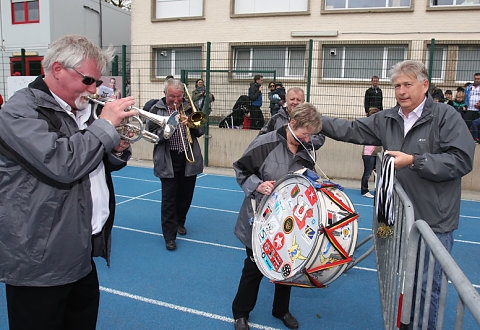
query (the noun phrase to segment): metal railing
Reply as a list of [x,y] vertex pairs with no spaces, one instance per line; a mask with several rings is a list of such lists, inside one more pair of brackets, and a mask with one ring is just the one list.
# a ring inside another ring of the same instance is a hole
[[[439,263],[442,269],[442,277],[439,296],[439,306],[437,318],[437,329],[444,328],[443,320],[444,321],[447,290],[447,279],[451,281],[456,290],[459,299],[458,299],[454,329],[462,329],[464,316],[465,306],[469,309],[475,320],[480,326],[480,296],[471,283],[456,263],[450,254],[426,222],[422,220],[416,220],[410,232],[408,247],[406,258],[406,267],[405,286],[401,318],[401,329],[409,329],[412,322],[411,328],[416,329],[419,324],[420,307],[420,293],[422,289],[423,275],[424,273],[423,268],[426,250],[425,245],[429,247],[428,274],[426,284],[425,302],[423,308],[422,330],[428,328],[428,317],[430,305],[430,299],[434,272],[433,271],[435,260]],[[415,307],[413,320],[411,320],[412,304],[415,297]],[[414,287],[415,275],[417,275],[416,284],[416,292],[414,292]],[[417,255],[419,255],[419,262],[417,263]],[[416,273],[417,264],[420,265]],[[418,246],[420,240],[420,250]]]

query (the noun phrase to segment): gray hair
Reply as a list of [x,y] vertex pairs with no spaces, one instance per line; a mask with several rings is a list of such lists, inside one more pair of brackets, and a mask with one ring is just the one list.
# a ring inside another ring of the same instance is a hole
[[110,48],[106,50],[103,50],[83,36],[77,35],[67,35],[59,39],[58,39],[51,44],[44,57],[42,63],[45,72],[49,72],[56,61],[67,68],[76,68],[81,65],[81,62],[86,59],[94,60],[97,64],[99,71],[103,72],[108,64],[110,63],[113,57],[114,49]]
[[291,92],[297,93],[301,93],[303,96],[303,98],[305,98],[305,94],[303,89],[299,87],[292,87],[290,88],[289,88],[286,94],[288,95]]
[[388,73],[392,84],[399,74],[411,75],[415,76],[418,81],[422,82],[428,79],[428,72],[425,66],[422,62],[410,60],[405,60],[394,65]]
[[164,83],[164,91],[166,95],[168,92],[168,88],[171,87],[176,90],[184,90],[184,86],[182,82],[180,80],[169,78],[171,79],[167,79]]
[[311,103],[305,102],[295,107],[292,111],[289,118],[295,120],[295,124],[292,125],[294,129],[304,127],[309,128],[313,128],[315,132],[319,132],[321,130],[322,126],[321,114],[317,110],[315,106]]

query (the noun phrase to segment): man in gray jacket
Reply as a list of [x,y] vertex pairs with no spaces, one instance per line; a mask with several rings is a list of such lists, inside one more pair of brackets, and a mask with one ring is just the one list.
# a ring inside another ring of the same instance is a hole
[[[426,221],[449,252],[453,244],[453,231],[458,228],[461,191],[461,178],[472,170],[474,155],[474,144],[467,128],[463,123],[461,116],[451,107],[442,103],[435,103],[431,96],[427,94],[429,88],[428,73],[423,63],[415,61],[409,60],[396,64],[390,72],[390,78],[394,88],[398,105],[391,109],[379,112],[369,117],[361,118],[355,121],[323,117],[323,134],[337,140],[366,145],[380,145],[391,155],[395,157],[396,177],[412,201],[416,219],[422,219]],[[429,328],[435,328],[438,305],[438,295],[440,287],[441,273],[440,267],[435,267],[429,322]]]
[[133,98],[119,99],[105,105],[99,119],[91,118],[91,106],[85,96],[95,93],[103,71],[111,57],[111,52],[102,50],[82,36],[66,36],[52,43],[43,60],[45,77],[40,76],[26,88],[17,92],[0,112],[0,182],[1,197],[0,208],[0,281],[5,282],[10,329],[95,329],[99,302],[99,284],[92,255],[108,256],[115,203],[110,171],[123,167],[130,155],[129,144],[121,140],[115,128],[122,119],[136,112],[123,110],[134,104]]

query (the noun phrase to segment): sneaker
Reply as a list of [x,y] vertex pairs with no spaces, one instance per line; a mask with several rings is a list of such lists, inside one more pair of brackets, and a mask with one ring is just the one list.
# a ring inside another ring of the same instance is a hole
[[374,194],[373,196],[370,192],[368,192],[362,195],[363,196],[369,198],[374,198]]

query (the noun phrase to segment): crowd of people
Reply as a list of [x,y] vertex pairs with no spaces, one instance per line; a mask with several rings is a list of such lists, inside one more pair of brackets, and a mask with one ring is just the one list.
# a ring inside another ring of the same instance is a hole
[[[103,104],[98,119],[92,115],[98,110],[89,98],[102,83],[100,76],[113,56],[110,50],[102,50],[83,36],[67,35],[52,43],[43,60],[45,74],[11,97],[0,112],[0,167],[2,202],[0,241],[0,279],[5,285],[10,329],[95,329],[99,304],[99,284],[93,257],[102,256],[109,262],[111,235],[115,213],[115,201],[111,173],[125,166],[131,155],[129,139],[117,131],[123,120],[136,114],[134,97],[119,97]],[[246,256],[236,295],[231,303],[235,329],[249,329],[248,320],[256,302],[262,275],[253,259],[252,244],[252,218],[259,201],[274,190],[275,182],[291,172],[305,167],[315,172],[316,152],[325,142],[325,137],[366,146],[363,155],[365,167],[361,185],[362,194],[371,197],[368,187],[375,152],[381,147],[394,158],[397,179],[412,201],[416,218],[425,219],[449,252],[453,244],[453,232],[458,226],[462,177],[471,171],[475,147],[470,134],[478,134],[478,110],[480,106],[480,74],[475,74],[473,83],[450,99],[451,105],[435,101],[429,87],[428,74],[423,63],[409,60],[395,64],[389,74],[397,103],[393,108],[383,110],[383,99],[377,76],[372,77],[371,86],[365,93],[364,105],[366,116],[353,121],[322,116],[314,105],[305,102],[305,92],[299,87],[286,88],[280,83],[271,81],[269,94],[271,117],[265,125],[261,109],[263,76],[256,75],[247,92],[251,103],[248,125],[261,131],[233,166],[238,184],[246,194],[233,232],[245,246]],[[162,182],[161,225],[167,251],[175,251],[177,235],[187,235],[186,220],[194,192],[197,175],[203,172],[202,154],[197,139],[205,133],[205,126],[192,126],[189,120],[196,108],[200,110],[215,99],[212,93],[207,95],[203,79],[197,80],[191,101],[183,83],[173,77],[166,77],[162,97],[149,102],[148,111],[161,117],[174,116],[179,121],[173,134],[165,134],[166,127],[147,119],[146,129],[160,138],[153,151],[154,173]],[[299,328],[299,323],[289,310],[291,287],[276,283],[272,314],[291,329]],[[436,264],[431,300],[429,327],[435,328],[441,277],[441,269]],[[464,125],[467,116],[471,126]],[[422,292],[421,305],[426,300]]]

